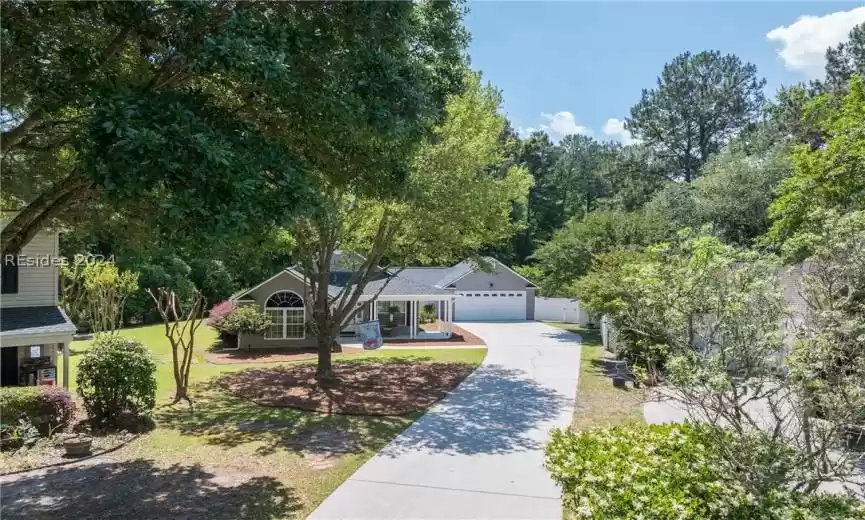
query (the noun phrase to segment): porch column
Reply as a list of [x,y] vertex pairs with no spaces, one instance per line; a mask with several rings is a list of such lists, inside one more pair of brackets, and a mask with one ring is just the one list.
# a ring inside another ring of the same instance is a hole
[[447,302],[448,322],[448,336],[452,335],[452,328],[454,317],[454,302],[455,301],[451,300]]
[[417,312],[418,302],[415,300],[410,301],[411,313],[412,320],[410,324],[410,338],[412,339],[416,338],[417,334],[417,329],[418,319]]
[[450,311],[450,301],[446,300],[442,303],[444,303],[444,315],[443,319],[444,323],[444,331],[449,337],[451,333],[451,328],[450,324],[451,320]]
[[69,350],[68,343],[60,343],[59,345],[62,351],[63,355],[63,367],[62,384],[65,389],[69,389],[69,357],[70,355]]

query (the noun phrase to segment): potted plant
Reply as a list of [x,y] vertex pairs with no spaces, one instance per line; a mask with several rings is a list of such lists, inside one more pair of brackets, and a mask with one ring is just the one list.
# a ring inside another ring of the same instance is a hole
[[388,307],[389,317],[389,321],[391,322],[395,322],[394,315],[398,314],[401,310],[399,306],[396,305],[392,305]]
[[64,440],[63,443],[66,455],[70,457],[81,457],[90,455],[92,446],[92,438],[85,435],[78,435],[80,436],[71,437]]

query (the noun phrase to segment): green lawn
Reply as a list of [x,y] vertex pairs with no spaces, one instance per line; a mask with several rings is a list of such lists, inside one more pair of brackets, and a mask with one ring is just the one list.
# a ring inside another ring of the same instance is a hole
[[604,360],[613,359],[613,355],[604,350],[599,329],[588,329],[574,324],[554,322],[548,324],[564,330],[580,334],[583,339],[581,357],[581,364],[575,411],[571,427],[576,430],[615,425],[633,421],[643,421],[642,406],[645,396],[643,389],[613,387],[611,379],[604,374]]
[[[570,428],[577,431],[598,427],[612,426],[634,421],[643,421],[642,404],[645,396],[643,390],[631,388],[624,389],[614,387],[610,378],[604,374],[604,360],[615,357],[604,349],[599,329],[590,329],[573,324],[558,322],[547,322],[552,326],[579,334],[582,338],[581,362],[575,410]],[[563,520],[576,520],[578,517],[575,512],[563,507]]]
[[[156,429],[111,455],[129,463],[146,462],[151,480],[158,482],[152,475],[179,468],[197,468],[218,479],[235,481],[239,478],[264,479],[289,491],[293,507],[277,513],[271,508],[259,513],[249,512],[244,518],[303,518],[355,470],[421,414],[405,417],[331,416],[292,409],[263,407],[228,393],[212,382],[217,375],[252,367],[277,366],[272,363],[217,365],[209,363],[204,356],[206,349],[217,340],[216,334],[203,325],[196,336],[197,352],[191,374],[195,410],[191,412],[185,403],[167,407],[173,388],[170,346],[164,337],[162,325],[125,329],[121,334],[139,339],[151,348],[158,363],[157,379],[159,404],[155,413]],[[335,361],[355,362],[379,358],[421,361],[446,361],[479,364],[486,355],[486,349],[406,349],[376,350],[346,356],[335,354]],[[71,371],[73,392],[76,366],[92,342],[81,341],[72,343]],[[249,489],[248,500],[255,500],[261,490]],[[68,517],[76,517],[72,507]],[[140,511],[145,515],[154,512]]]

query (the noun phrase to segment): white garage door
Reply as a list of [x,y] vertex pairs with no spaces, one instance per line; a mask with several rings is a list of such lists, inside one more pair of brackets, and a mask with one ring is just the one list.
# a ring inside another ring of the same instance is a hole
[[456,295],[455,310],[455,321],[486,321],[509,320],[526,320],[526,291],[458,291]]

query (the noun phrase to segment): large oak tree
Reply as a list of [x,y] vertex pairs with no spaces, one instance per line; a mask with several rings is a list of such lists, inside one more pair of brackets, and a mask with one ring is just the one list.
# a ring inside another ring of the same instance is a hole
[[324,174],[351,179],[352,170],[399,171],[388,167],[391,152],[419,140],[441,109],[429,110],[431,98],[445,98],[448,84],[463,73],[457,63],[465,35],[459,23],[459,9],[451,4],[254,2],[210,1],[206,2],[20,2],[5,4],[2,25],[2,125],[3,207],[19,213],[2,231],[2,251],[17,252],[46,223],[57,217],[70,219],[75,209],[88,214],[97,210],[119,215],[137,226],[191,247],[265,231],[287,221],[291,215],[317,204],[311,177]]

